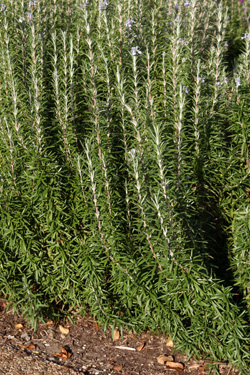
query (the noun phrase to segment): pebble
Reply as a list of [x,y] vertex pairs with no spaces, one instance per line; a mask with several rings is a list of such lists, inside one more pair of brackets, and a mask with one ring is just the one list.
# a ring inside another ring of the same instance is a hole
[[28,342],[28,340],[29,342],[31,338],[27,333],[23,333],[21,336],[21,338]]

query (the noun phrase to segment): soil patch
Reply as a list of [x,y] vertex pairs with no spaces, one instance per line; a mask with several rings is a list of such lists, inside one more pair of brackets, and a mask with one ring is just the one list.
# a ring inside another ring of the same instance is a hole
[[36,331],[29,329],[26,321],[19,315],[4,311],[4,303],[0,303],[0,345],[10,345],[13,352],[22,350],[24,356],[32,356],[41,357],[41,360],[51,361],[85,375],[96,374],[151,375],[176,374],[207,375],[211,370],[211,363],[215,364],[220,375],[237,375],[239,371],[232,369],[228,363],[224,362],[198,361],[193,358],[189,359],[187,355],[180,354],[171,347],[171,341],[164,335],[154,335],[148,332],[136,335],[124,330],[122,338],[119,331],[115,331],[112,339],[111,328],[105,332],[91,317],[85,318],[78,315],[75,326],[68,321],[60,324],[50,321],[45,324],[39,324]]

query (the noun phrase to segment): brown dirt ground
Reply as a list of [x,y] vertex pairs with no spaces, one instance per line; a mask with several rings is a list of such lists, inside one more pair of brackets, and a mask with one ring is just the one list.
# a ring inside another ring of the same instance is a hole
[[[174,375],[179,373],[193,375],[208,375],[211,362],[204,360],[197,361],[179,353],[166,345],[167,337],[154,335],[148,332],[136,335],[130,332],[125,331],[122,336],[113,341],[111,329],[104,332],[91,317],[85,318],[78,316],[74,325],[67,321],[60,325],[50,321],[45,324],[39,324],[35,332],[29,328],[27,322],[21,317],[11,312],[6,312],[4,308],[6,304],[0,301],[0,345],[10,346],[14,353],[22,351],[23,356],[34,356],[39,358],[43,361],[50,361],[73,370],[77,373],[86,375],[99,374],[150,375],[163,375],[170,374]],[[157,360],[160,355],[172,356],[173,362],[183,364],[183,369],[179,368],[175,370],[167,368],[166,363],[160,364]],[[235,370],[225,362],[216,362],[220,375],[237,375],[239,371]],[[19,330],[17,324],[22,324]]]

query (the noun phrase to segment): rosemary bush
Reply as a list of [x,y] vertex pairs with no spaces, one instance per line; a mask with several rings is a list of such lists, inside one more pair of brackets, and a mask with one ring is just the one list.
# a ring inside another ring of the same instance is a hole
[[250,32],[246,9],[242,9],[242,2],[204,0],[198,1],[128,0],[113,1],[47,0],[20,1],[6,0],[0,7],[0,40],[1,44],[0,83],[0,182],[1,211],[0,222],[0,286],[3,294],[34,326],[46,316],[59,317],[70,312],[90,313],[104,326],[167,332],[180,350],[217,359],[225,359],[243,369],[249,365],[249,331],[244,302],[234,300],[235,286],[246,298],[249,290],[249,232],[249,216],[238,213],[249,206],[249,62]]

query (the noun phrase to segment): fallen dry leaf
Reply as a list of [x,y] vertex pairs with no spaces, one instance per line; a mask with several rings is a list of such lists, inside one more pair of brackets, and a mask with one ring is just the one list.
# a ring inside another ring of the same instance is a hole
[[123,367],[122,365],[117,365],[112,368],[114,371],[121,371]]
[[60,348],[61,352],[54,355],[54,356],[59,357],[63,359],[67,359],[71,357],[72,355],[72,353],[67,351],[62,345]]
[[35,349],[35,345],[34,344],[31,344],[27,345],[19,345],[20,347],[25,349],[34,350]]
[[201,366],[199,366],[199,374],[202,374],[205,370],[207,366],[205,365]]
[[64,327],[60,325],[59,324],[59,328],[61,332],[61,333],[67,335],[69,333],[69,329]]
[[46,322],[46,325],[53,325],[54,324],[52,320],[50,320]]
[[15,327],[16,330],[21,329],[23,329],[24,328],[22,324],[16,324]]
[[61,345],[60,349],[63,354],[67,356],[67,358],[70,358],[72,355],[72,353],[68,351],[62,346]]
[[68,359],[68,356],[66,354],[62,353],[58,353],[53,356],[58,357],[59,357],[63,359]]
[[6,307],[8,304],[9,303],[3,300],[0,300],[0,311],[3,311]]
[[27,349],[32,350],[33,350],[37,347],[33,344],[30,344]]
[[174,360],[172,356],[167,356],[163,354],[163,355],[158,356],[157,358],[157,362],[162,365],[163,365],[167,362],[173,362],[173,360]]
[[114,329],[116,330],[113,331],[113,341],[115,341],[119,340],[120,336],[120,334],[119,330]]
[[136,348],[137,351],[139,352],[145,347],[146,343],[144,340],[141,345]]
[[67,351],[62,345],[60,348],[61,352],[67,355]]
[[182,363],[176,362],[167,361],[166,364],[165,362],[167,368],[175,370],[179,372],[182,372],[184,369],[184,365]]
[[173,343],[171,338],[169,336],[166,343],[166,346],[171,347],[173,347]]

